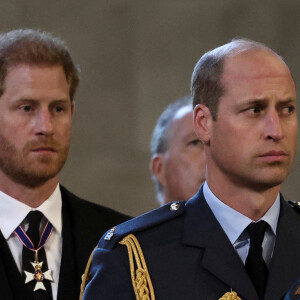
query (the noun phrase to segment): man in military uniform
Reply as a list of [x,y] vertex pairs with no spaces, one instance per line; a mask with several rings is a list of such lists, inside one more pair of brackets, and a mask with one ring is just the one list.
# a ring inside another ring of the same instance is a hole
[[195,67],[192,77],[192,93],[194,105],[194,121],[195,131],[204,144],[207,166],[206,181],[197,194],[187,202],[174,202],[110,230],[100,241],[93,257],[91,272],[92,278],[85,291],[84,300],[170,299],[174,300],[191,299],[221,299],[276,300],[282,298],[298,275],[300,267],[300,218],[296,211],[287,204],[279,192],[281,183],[285,180],[292,166],[296,152],[297,136],[296,93],[294,81],[289,69],[280,56],[263,44],[244,39],[238,39],[204,54]]

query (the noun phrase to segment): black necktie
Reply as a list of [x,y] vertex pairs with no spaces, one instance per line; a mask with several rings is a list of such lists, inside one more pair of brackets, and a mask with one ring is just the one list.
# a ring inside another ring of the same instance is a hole
[[[40,238],[39,229],[41,220],[43,216],[42,212],[36,211],[31,211],[26,217],[29,223],[29,227],[26,233],[33,243],[37,249]],[[36,300],[52,300],[52,296],[51,283],[47,280],[43,280],[43,283],[46,289],[45,291],[41,289],[34,291],[35,286],[37,281],[33,280],[25,284],[27,289],[31,295],[31,299]],[[27,247],[23,246],[22,257],[23,270],[28,271],[26,272],[34,273],[34,269],[31,263],[35,261],[35,252],[28,249]],[[47,260],[46,259],[46,254],[43,246],[38,252],[38,258],[39,262],[43,262],[42,269],[42,273],[48,270]],[[25,283],[25,274],[23,274],[24,280]]]
[[250,246],[248,255],[246,260],[245,267],[248,274],[253,283],[259,297],[259,299],[263,299],[267,278],[268,270],[262,255],[262,244],[264,237],[265,232],[268,225],[265,221],[261,221],[257,223],[252,223],[246,228],[249,233],[250,237]]

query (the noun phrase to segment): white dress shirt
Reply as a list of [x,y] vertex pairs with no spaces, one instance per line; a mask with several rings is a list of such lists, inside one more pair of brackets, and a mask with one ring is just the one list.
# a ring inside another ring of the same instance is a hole
[[[52,270],[54,282],[52,282],[52,289],[53,299],[57,299],[57,293],[62,250],[62,200],[59,185],[57,185],[56,189],[50,197],[41,205],[35,209],[32,208],[0,191],[0,229],[7,242],[20,273],[22,273],[22,251],[23,245],[18,237],[15,233],[15,229],[20,225],[24,228],[25,232],[28,228],[28,224],[27,220],[24,220],[28,213],[32,210],[37,210],[43,213],[44,216],[41,222],[40,230],[42,231],[47,221],[48,220],[53,226],[52,234],[44,246],[49,270]],[[25,271],[32,272],[35,270],[34,269]]]
[[[234,248],[236,250],[244,264],[248,255],[250,244],[250,240],[248,232],[245,230],[250,223],[254,222],[249,218],[228,206],[220,200],[213,194],[208,185],[205,181],[203,188],[203,192],[207,203],[211,209]],[[256,222],[263,220],[269,224],[266,231],[262,245],[263,249],[263,258],[269,268],[274,249],[276,237],[276,232],[280,209],[280,198],[279,193],[274,203],[261,219]]]

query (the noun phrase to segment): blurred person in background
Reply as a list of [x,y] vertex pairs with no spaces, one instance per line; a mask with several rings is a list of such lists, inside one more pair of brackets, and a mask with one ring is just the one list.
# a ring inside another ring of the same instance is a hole
[[163,205],[170,202],[183,200],[186,201],[192,197],[198,190],[201,185],[205,180],[205,172],[206,168],[205,159],[204,148],[202,143],[197,136],[194,130],[193,123],[193,113],[192,100],[191,96],[187,96],[174,102],[168,106],[162,113],[158,119],[153,132],[150,147],[152,157],[150,164],[150,168],[155,186],[157,199],[160,205]]

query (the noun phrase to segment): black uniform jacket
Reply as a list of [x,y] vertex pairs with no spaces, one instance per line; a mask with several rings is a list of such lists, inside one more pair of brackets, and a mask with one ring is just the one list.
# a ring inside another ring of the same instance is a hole
[[[63,224],[62,231],[63,241],[62,256],[58,290],[58,300],[78,300],[81,280],[81,276],[83,273],[90,254],[99,241],[99,235],[101,235],[112,226],[116,225],[129,219],[129,217],[105,207],[85,201],[79,198],[65,189],[64,187],[60,186],[62,195],[62,218]],[[6,241],[0,231],[0,300],[24,300],[28,299],[21,275],[17,268]]]
[[[235,291],[242,300],[258,300],[256,292],[244,268],[243,263],[207,204],[203,195],[202,188],[198,193],[186,203],[180,201],[177,207],[170,204],[124,223],[112,230],[102,237],[94,253],[91,270],[92,278],[86,288],[83,300],[136,300],[132,285],[128,254],[126,246],[119,244],[119,241],[130,233],[136,236],[142,249],[157,300],[196,300],[219,300],[226,292]],[[300,267],[300,216],[281,196],[280,203],[280,212],[275,247],[272,258],[265,295],[265,300],[280,300],[299,275]]]

